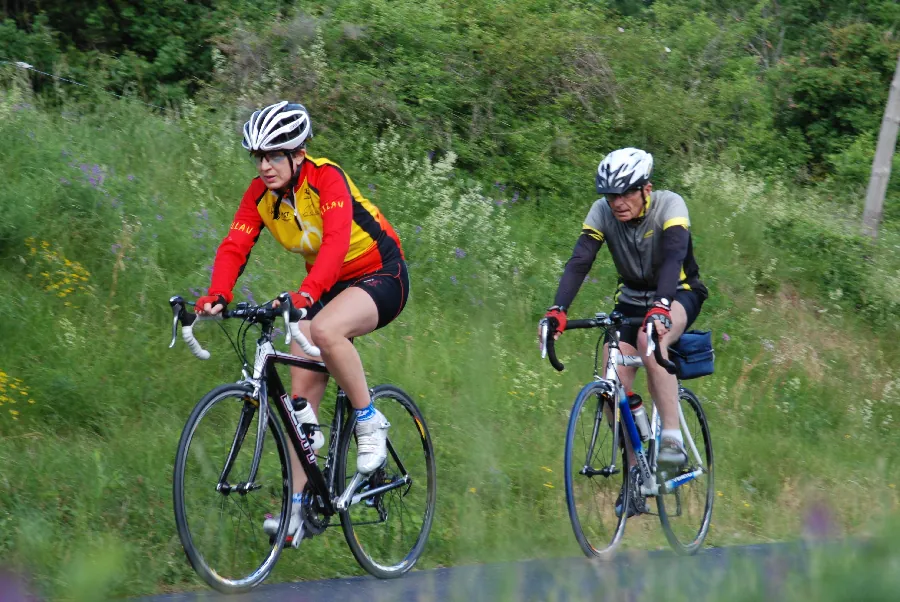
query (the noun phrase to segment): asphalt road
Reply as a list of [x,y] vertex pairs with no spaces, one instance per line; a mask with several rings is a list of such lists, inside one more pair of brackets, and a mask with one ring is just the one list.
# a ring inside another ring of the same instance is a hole
[[693,557],[679,557],[668,551],[623,553],[611,562],[601,563],[582,557],[534,560],[514,563],[463,566],[413,572],[399,579],[382,581],[371,577],[363,577],[262,585],[248,594],[224,596],[211,591],[158,596],[143,598],[139,602],[205,602],[218,601],[239,602],[318,602],[336,600],[343,602],[419,601],[424,602],[492,602],[502,600],[571,602],[591,600],[641,600],[657,594],[653,599],[660,600],[659,592],[677,592],[693,602],[721,600],[726,590],[735,586],[734,571],[744,579],[761,578],[771,591],[770,599],[777,599],[781,583],[789,572],[807,570],[807,551],[803,543],[755,545],[708,549]]

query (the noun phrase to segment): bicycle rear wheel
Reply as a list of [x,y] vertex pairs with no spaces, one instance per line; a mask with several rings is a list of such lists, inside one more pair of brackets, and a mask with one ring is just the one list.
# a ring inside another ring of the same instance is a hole
[[657,505],[662,528],[671,547],[679,554],[688,555],[696,553],[703,544],[710,526],[714,499],[714,473],[713,452],[707,419],[698,399],[689,389],[679,388],[679,407],[682,415],[681,428],[689,460],[686,466],[674,473],[657,473],[658,481],[682,477],[701,470],[697,477],[679,486],[671,493],[656,496]]
[[[407,483],[355,503],[339,515],[347,543],[359,564],[372,575],[381,578],[399,577],[413,567],[423,551],[433,522],[436,499],[436,475],[433,447],[429,432],[420,411],[408,395],[399,388],[389,385],[381,385],[373,389],[372,401],[391,424],[388,434],[388,454],[385,464],[361,482],[353,494],[357,495],[407,479]],[[355,416],[352,412],[342,434],[338,453],[335,480],[338,497],[349,486],[356,472],[357,446],[354,432]]]
[[[287,530],[290,505],[291,481],[285,436],[274,415],[270,412],[256,476],[250,483],[251,466],[257,449],[259,419],[258,402],[251,397],[252,389],[247,386],[232,384],[218,387],[202,398],[193,411],[184,428],[176,455],[173,480],[173,498],[176,524],[185,553],[196,572],[213,588],[224,593],[246,592],[266,578],[280,555]],[[273,539],[262,531],[265,514],[270,512],[281,518],[279,532]]]
[[[576,399],[570,415],[565,444],[565,481],[568,512],[577,541],[587,556],[606,558],[613,554],[624,533],[631,496],[632,482],[628,477],[627,462],[622,444],[619,450],[613,449],[613,434],[607,414],[603,410],[606,401],[603,386],[595,382],[585,386]],[[616,504],[621,494],[621,508],[617,511]],[[621,462],[616,465],[617,456]]]

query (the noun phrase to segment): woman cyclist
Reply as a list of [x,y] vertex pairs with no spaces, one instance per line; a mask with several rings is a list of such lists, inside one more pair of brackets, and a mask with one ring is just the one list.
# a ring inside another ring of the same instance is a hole
[[[356,410],[358,447],[357,470],[367,475],[382,465],[386,458],[387,419],[372,405],[361,360],[351,340],[387,325],[399,315],[408,299],[409,289],[407,270],[399,238],[377,207],[364,197],[339,165],[325,158],[314,158],[307,153],[306,144],[313,135],[309,113],[303,105],[283,101],[254,112],[243,128],[243,146],[254,158],[259,176],[252,180],[234,216],[229,232],[217,250],[208,294],[196,300],[198,314],[214,315],[222,311],[233,298],[232,291],[263,228],[267,228],[279,243],[305,260],[307,274],[291,297],[293,306],[309,310],[300,327],[304,335],[321,350],[323,361]],[[306,398],[316,414],[327,383],[328,375],[292,366],[292,396]],[[301,503],[306,477],[292,447],[290,449],[294,491],[288,538],[293,538],[302,524]],[[279,519],[268,519],[263,527],[270,535],[277,532]],[[290,348],[294,355],[305,355],[295,342]]]

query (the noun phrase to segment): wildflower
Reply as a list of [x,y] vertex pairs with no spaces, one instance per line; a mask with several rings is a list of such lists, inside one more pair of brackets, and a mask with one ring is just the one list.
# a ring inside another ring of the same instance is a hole
[[256,301],[251,292],[248,286],[244,285],[241,289],[242,294],[244,294],[248,302],[252,305],[257,305]]
[[476,488],[473,487],[468,489],[468,492],[474,494],[477,492]]
[[518,190],[514,191],[514,192],[510,202],[513,203],[514,203],[518,201],[520,195]]
[[421,232],[422,231],[422,227],[417,225],[416,227],[415,225],[415,233],[417,234]]
[[159,221],[163,221],[164,218],[163,217],[161,214],[157,214],[156,217],[157,220]]
[[546,484],[545,482],[543,486],[550,489],[553,489],[554,487],[552,484],[552,483],[547,482]]
[[202,296],[203,295],[202,290],[193,287],[189,287],[189,291],[193,296],[198,297]]
[[450,278],[451,282],[455,285],[457,284],[457,277],[454,275],[453,274]]
[[59,181],[62,185],[70,185],[70,181],[67,179],[63,177],[61,177],[60,176]]
[[376,188],[375,185],[370,183],[369,185],[368,183],[368,188],[371,192],[375,192]]
[[113,243],[115,244],[111,245],[110,250],[112,254],[118,254],[118,253],[121,248],[121,244],[117,243]]
[[135,180],[135,176],[133,174],[129,174],[126,176],[128,181],[133,181]]
[[545,471],[551,473],[554,471],[550,468],[546,466],[541,466],[540,468]]
[[717,491],[717,496],[719,497],[723,497],[723,493],[721,491]]
[[455,248],[455,255],[457,259],[461,259],[466,257],[466,253],[463,249],[459,248]]
[[620,26],[621,27],[617,27],[618,32],[620,33],[624,33],[625,31],[625,29]]
[[728,342],[732,339],[731,338],[727,333],[723,333],[722,335],[722,339],[724,342]]

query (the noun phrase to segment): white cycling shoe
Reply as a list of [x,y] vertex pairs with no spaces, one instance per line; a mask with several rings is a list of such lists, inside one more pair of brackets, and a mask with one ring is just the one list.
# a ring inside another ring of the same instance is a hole
[[[300,504],[295,504],[292,506],[286,539],[286,544],[292,544],[296,537],[303,538],[303,521]],[[278,517],[269,516],[264,520],[263,527],[263,531],[270,537],[276,537],[280,525],[280,521]]]
[[387,455],[387,449],[386,445],[388,429],[390,424],[381,412],[376,409],[375,414],[371,419],[357,422],[355,426],[358,447],[357,458],[357,471],[362,474],[370,474],[378,468],[385,462]]

